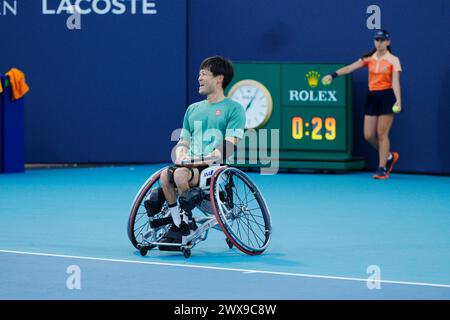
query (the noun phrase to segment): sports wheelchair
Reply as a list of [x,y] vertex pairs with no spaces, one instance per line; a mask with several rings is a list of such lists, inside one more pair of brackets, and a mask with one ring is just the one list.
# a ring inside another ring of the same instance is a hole
[[258,255],[264,252],[270,243],[272,232],[272,225],[269,210],[265,201],[258,188],[245,173],[236,168],[225,165],[212,165],[202,171],[199,178],[199,186],[192,191],[197,191],[197,196],[193,198],[195,202],[191,214],[197,226],[196,230],[187,236],[183,236],[180,243],[166,243],[161,241],[172,223],[172,219],[160,183],[161,172],[168,167],[162,168],[151,176],[141,187],[133,201],[127,227],[129,239],[134,247],[144,256],[152,249],[157,248],[162,251],[181,251],[186,259],[191,256],[191,249],[200,242],[206,240],[210,229],[215,229],[223,232],[226,237],[226,242],[230,250],[234,246],[244,253],[250,255]]

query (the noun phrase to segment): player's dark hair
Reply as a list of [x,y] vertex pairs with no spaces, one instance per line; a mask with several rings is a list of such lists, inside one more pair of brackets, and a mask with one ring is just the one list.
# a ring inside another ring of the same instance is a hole
[[204,69],[211,71],[214,76],[223,75],[224,77],[222,85],[223,89],[226,88],[233,78],[234,74],[233,66],[231,61],[223,57],[219,56],[207,57],[200,65],[200,70]]

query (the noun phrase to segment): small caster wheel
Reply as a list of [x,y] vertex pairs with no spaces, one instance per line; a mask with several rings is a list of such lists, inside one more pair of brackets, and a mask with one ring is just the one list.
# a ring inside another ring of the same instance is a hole
[[231,249],[232,249],[234,245],[233,244],[228,238],[226,238],[226,242],[230,250]]
[[148,252],[148,251],[147,247],[143,246],[141,247],[140,247],[139,251],[141,255],[142,256],[146,256]]
[[190,257],[191,255],[191,250],[189,249],[182,248],[182,250],[183,254],[186,259]]

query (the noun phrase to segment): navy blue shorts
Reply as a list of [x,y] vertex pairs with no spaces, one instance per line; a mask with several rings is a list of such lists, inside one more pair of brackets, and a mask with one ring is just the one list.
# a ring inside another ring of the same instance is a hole
[[369,91],[366,102],[365,107],[365,115],[373,116],[377,116],[389,114],[394,114],[392,108],[396,101],[396,98],[393,89],[388,89],[384,90],[374,91]]

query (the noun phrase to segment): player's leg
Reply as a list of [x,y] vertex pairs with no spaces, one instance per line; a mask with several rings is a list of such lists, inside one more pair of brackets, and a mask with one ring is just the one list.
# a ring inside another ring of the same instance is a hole
[[[179,228],[181,221],[180,213],[178,205],[177,200],[176,188],[174,178],[174,173],[177,169],[174,167],[170,167],[162,172],[160,178],[163,191],[168,204],[170,214],[172,218],[172,225],[166,233],[160,240],[160,242],[169,243],[173,242],[176,243],[181,242],[181,234]],[[171,249],[171,247],[165,248],[164,246],[160,246],[160,250],[167,249]]]
[[364,137],[367,142],[376,150],[378,150],[377,128],[377,124],[379,112],[378,108],[379,100],[376,92],[369,91],[366,100],[364,110]]
[[180,168],[175,171],[174,177],[175,183],[178,189],[178,194],[180,198],[180,209],[182,210],[180,226],[181,231],[184,236],[188,235],[193,230],[198,229],[192,216],[192,212],[190,208],[188,209],[182,207],[182,200],[189,200],[192,196],[191,191],[187,192],[190,188],[198,185],[199,181],[199,169],[195,168]]
[[171,214],[175,226],[179,226],[181,221],[179,213],[179,208],[178,208],[176,191],[175,187],[174,174],[177,169],[174,167],[170,167],[162,172],[160,177],[162,189],[163,189],[164,195],[168,204],[169,210]]
[[[171,243],[176,243],[181,242],[181,233],[179,227],[182,220],[182,216],[178,205],[177,198],[177,193],[175,179],[175,174],[180,168],[171,167],[163,171],[160,178],[164,194],[168,204],[170,215],[172,218],[172,225],[165,235],[162,238],[160,242]],[[160,250],[165,247],[160,246]]]
[[164,195],[167,202],[169,206],[175,204],[176,202],[176,193],[175,186],[173,180],[170,176],[174,173],[169,172],[173,168],[169,168],[164,170],[161,172],[160,180]]
[[374,148],[377,150],[379,149],[379,143],[377,135],[378,117],[376,116],[369,115],[365,115],[364,120],[364,137],[367,142]]
[[174,174],[174,178],[175,186],[176,184],[178,190],[178,194],[180,195],[186,191],[189,190],[190,186],[189,183],[191,179],[193,176],[193,170],[192,170],[188,168],[182,167],[175,170]]
[[385,114],[379,116],[377,128],[377,133],[379,144],[379,166],[376,172],[372,178],[384,180],[389,178],[389,174],[387,166],[387,162],[390,154],[390,147],[389,132],[393,122],[393,114]]
[[[380,125],[380,131],[386,131],[385,135],[389,144],[389,148],[390,146],[389,135],[392,125],[394,118],[394,113],[391,107],[396,103],[396,99],[394,91],[391,88],[382,92],[381,107],[382,105],[382,113],[379,115],[383,115],[383,117],[387,117],[386,119],[382,118],[382,122]],[[393,152],[388,152],[388,157],[386,163],[386,170],[388,174],[392,171],[394,164],[398,161],[399,157],[399,153],[395,151],[391,151]]]
[[377,129],[377,133],[379,146],[379,167],[386,167],[387,162],[390,152],[390,144],[389,133],[393,123],[394,116],[391,114],[386,114],[384,115],[380,115],[378,119]]

